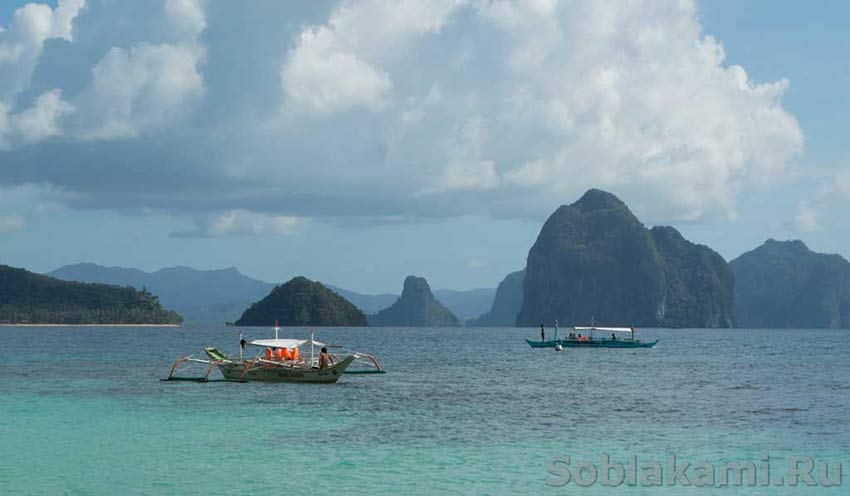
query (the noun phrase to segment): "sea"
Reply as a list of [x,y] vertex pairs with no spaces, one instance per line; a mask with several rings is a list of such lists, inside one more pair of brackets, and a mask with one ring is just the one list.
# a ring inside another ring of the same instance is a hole
[[[346,375],[334,385],[163,382],[174,360],[212,345],[238,356],[239,328],[186,326],[177,328],[89,327],[0,327],[0,495],[303,494],[390,495],[777,494],[850,495],[850,347],[850,332],[833,330],[689,330],[639,329],[638,338],[660,340],[653,349],[531,349],[523,339],[539,339],[539,329],[357,328],[315,329],[316,339],[376,355],[386,375]],[[272,329],[244,328],[245,339],[272,338]],[[310,330],[283,328],[280,337],[306,337]],[[735,463],[746,467],[735,481]],[[756,482],[748,478],[752,466],[758,470]]]

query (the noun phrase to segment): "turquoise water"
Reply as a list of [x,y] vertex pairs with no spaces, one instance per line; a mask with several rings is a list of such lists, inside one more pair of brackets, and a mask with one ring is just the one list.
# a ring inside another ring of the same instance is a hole
[[[164,328],[30,328],[0,327],[0,494],[328,494],[332,491],[347,494],[848,494],[848,477],[840,487],[742,487],[718,488],[621,486],[547,487],[546,461],[556,456],[598,463],[602,453],[623,464],[634,454],[641,461],[665,461],[670,454],[692,462],[758,461],[764,453],[771,457],[771,475],[782,474],[789,456],[806,456],[850,468],[850,333],[838,331],[645,330],[642,337],[662,339],[656,348],[639,350],[531,350],[521,339],[538,337],[535,329],[318,329],[317,338],[375,354],[389,373],[379,376],[346,376],[336,385],[197,383],[161,383],[175,357],[213,345],[233,354],[239,336],[233,328],[208,329]],[[270,337],[264,329],[250,329],[246,338]]]

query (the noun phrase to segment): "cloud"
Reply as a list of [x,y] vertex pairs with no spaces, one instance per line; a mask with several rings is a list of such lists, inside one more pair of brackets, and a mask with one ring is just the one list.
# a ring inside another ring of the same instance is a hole
[[316,30],[309,30],[302,34],[299,45],[290,56],[282,71],[283,86],[287,96],[293,103],[306,105],[319,112],[331,112],[357,106],[362,106],[374,110],[380,108],[392,87],[392,83],[386,74],[377,70],[353,53],[335,50],[333,32],[322,27]]
[[804,232],[811,232],[820,231],[823,229],[819,221],[820,214],[809,202],[801,202],[795,215],[793,221],[793,226],[796,230]]
[[475,269],[483,268],[487,267],[487,263],[481,260],[475,259],[470,259],[465,262],[464,265],[466,268]]
[[26,144],[35,143],[60,134],[59,125],[60,118],[74,111],[74,107],[62,99],[61,90],[54,90],[43,93],[36,99],[31,107],[16,114],[10,114],[8,106],[0,102],[0,150],[9,147],[11,140]]
[[[723,43],[703,31],[695,2],[606,3],[589,0],[522,2],[471,0],[446,1],[378,0],[294,3],[265,0],[244,3],[162,0],[141,7],[135,3],[89,0],[81,10],[82,2],[61,2],[63,17],[43,6],[33,16],[66,28],[38,31],[37,63],[15,65],[15,99],[0,103],[0,131],[9,149],[0,152],[0,184],[47,183],[69,193],[72,208],[151,208],[193,218],[226,218],[220,212],[234,212],[235,225],[254,225],[248,218],[328,218],[352,226],[365,219],[413,220],[470,214],[540,218],[592,186],[614,190],[650,222],[693,221],[734,216],[744,190],[780,179],[803,151],[804,138],[796,119],[781,106],[789,81],[754,82],[743,67],[726,64]],[[33,108],[31,133],[13,131],[26,111]],[[12,21],[15,39],[24,39],[24,22]],[[215,233],[213,221],[205,221],[198,233]],[[45,36],[60,37],[61,43],[44,43]]]
[[18,231],[23,229],[25,225],[24,219],[18,215],[13,214],[9,215],[0,215],[0,233],[4,233],[9,232]]
[[297,217],[281,216],[270,216],[244,210],[232,210],[208,219],[196,221],[196,227],[191,230],[174,233],[175,237],[212,237],[255,236],[287,236],[299,232],[305,224],[305,220]]
[[92,117],[78,133],[86,139],[116,139],[136,136],[142,129],[149,128],[168,122],[180,116],[188,104],[201,98],[204,92],[203,79],[198,69],[204,58],[204,50],[195,44],[157,45],[142,43],[129,49],[113,48],[93,67],[93,82],[89,91],[83,98],[86,112]]
[[19,8],[14,12],[9,29],[0,30],[0,100],[7,100],[26,87],[46,41],[52,39],[72,40],[72,23],[85,4],[85,0],[60,0],[55,10],[44,4],[29,3]]
[[850,209],[850,166],[831,168],[821,174],[815,193],[809,198],[800,202],[796,211],[790,223],[790,227],[800,232],[818,232],[824,230],[824,224],[830,224],[842,229],[848,229],[847,214]]

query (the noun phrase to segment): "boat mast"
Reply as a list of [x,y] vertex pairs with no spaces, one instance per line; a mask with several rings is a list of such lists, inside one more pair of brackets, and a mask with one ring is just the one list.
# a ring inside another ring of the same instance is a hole
[[278,320],[276,318],[275,322],[275,326],[274,328],[275,334],[275,338],[277,341],[278,337],[278,333],[280,328],[279,328],[278,324]]

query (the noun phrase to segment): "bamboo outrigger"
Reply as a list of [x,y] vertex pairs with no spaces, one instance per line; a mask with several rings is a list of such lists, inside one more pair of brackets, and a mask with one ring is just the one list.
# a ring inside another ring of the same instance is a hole
[[[240,332],[240,355],[237,359],[229,357],[213,346],[203,349],[208,358],[197,358],[190,355],[177,359],[172,366],[166,381],[185,381],[208,382],[213,371],[217,369],[226,381],[246,382],[251,381],[276,382],[335,383],[344,374],[380,374],[385,373],[374,356],[365,353],[351,352],[347,354],[328,354],[328,363],[322,363],[315,349],[330,348],[342,350],[341,346],[331,346],[314,340],[313,334],[307,339],[278,338],[279,327],[275,327],[275,338],[245,342]],[[207,366],[202,376],[187,377],[178,375],[182,364],[198,364]],[[259,354],[251,358],[244,358],[244,349],[246,344],[260,348]],[[302,355],[300,350],[309,346],[309,355]],[[354,364],[359,364],[361,368],[348,370]]]

